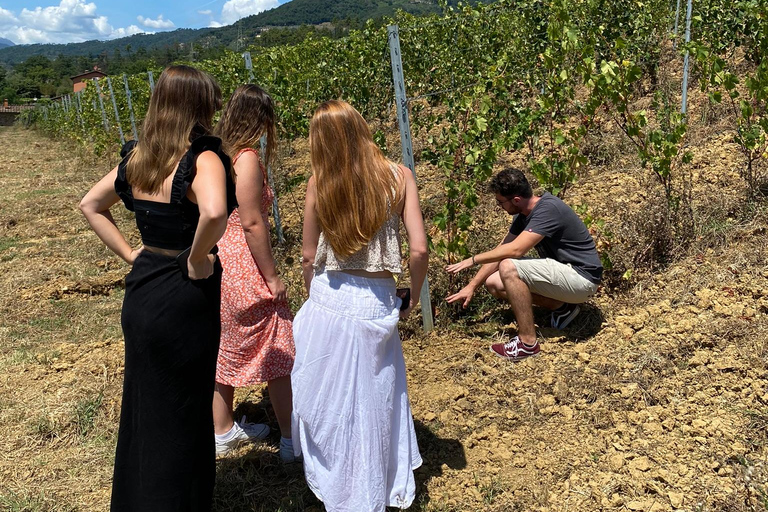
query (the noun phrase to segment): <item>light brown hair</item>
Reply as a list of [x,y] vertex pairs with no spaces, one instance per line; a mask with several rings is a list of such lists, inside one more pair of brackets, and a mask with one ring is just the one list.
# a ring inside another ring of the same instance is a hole
[[221,106],[221,92],[219,86],[208,74],[188,66],[179,65],[166,68],[161,75],[151,96],[147,113],[142,128],[140,141],[131,153],[126,168],[126,178],[133,187],[150,194],[158,192],[163,183],[174,170],[194,138],[211,133],[213,115]]
[[366,245],[391,214],[403,195],[398,179],[392,171],[392,165],[373,140],[369,126],[360,114],[348,103],[338,100],[331,100],[320,105],[311,120],[309,134],[311,167],[315,177],[317,192],[317,212],[320,226],[325,238],[338,257],[347,258]]
[[[243,149],[256,147],[262,135],[266,135],[267,139],[265,155],[260,155],[265,166],[271,165],[276,146],[276,133],[274,104],[272,98],[259,86],[252,84],[238,86],[225,106],[220,120],[215,129],[215,134],[222,139],[225,152],[233,159]],[[235,169],[232,165],[232,174],[235,179]]]

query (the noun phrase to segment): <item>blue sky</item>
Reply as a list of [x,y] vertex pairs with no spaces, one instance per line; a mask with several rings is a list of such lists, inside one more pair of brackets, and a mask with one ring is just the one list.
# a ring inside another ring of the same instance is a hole
[[17,44],[78,42],[94,39],[112,39],[143,32],[156,32],[181,28],[200,28],[210,26],[228,25],[241,18],[272,8],[291,0],[69,0],[0,0],[0,37],[8,39]]

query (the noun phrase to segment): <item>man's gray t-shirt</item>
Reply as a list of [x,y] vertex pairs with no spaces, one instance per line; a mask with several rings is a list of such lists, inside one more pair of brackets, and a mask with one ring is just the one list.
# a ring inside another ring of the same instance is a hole
[[593,238],[583,222],[574,211],[559,198],[549,193],[545,192],[527,217],[519,213],[512,222],[509,232],[516,236],[526,231],[541,235],[545,238],[535,246],[540,258],[550,258],[565,264],[569,264],[581,275],[591,282],[600,285],[603,269]]

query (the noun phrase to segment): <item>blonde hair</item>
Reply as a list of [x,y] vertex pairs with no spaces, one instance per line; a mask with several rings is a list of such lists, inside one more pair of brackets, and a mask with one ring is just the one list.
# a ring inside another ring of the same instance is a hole
[[[274,104],[272,98],[259,86],[253,84],[241,85],[236,89],[224,108],[221,118],[215,129],[215,134],[222,139],[225,152],[233,159],[240,150],[256,147],[262,135],[266,135],[267,139],[265,155],[260,155],[265,166],[270,166],[276,147],[276,133]],[[233,179],[235,177],[235,170],[232,166]]]
[[373,140],[369,126],[360,114],[348,103],[338,100],[331,100],[320,105],[311,120],[309,134],[311,167],[315,177],[317,194],[317,212],[320,226],[326,240],[339,258],[347,258],[365,246],[389,217],[403,195],[398,179],[392,171],[392,165]]
[[141,140],[130,154],[126,167],[126,178],[132,186],[146,193],[156,193],[161,187],[166,178],[173,172],[194,138],[210,133],[213,117],[216,111],[221,108],[221,92],[219,86],[208,74],[188,66],[179,65],[166,68],[161,75],[151,96],[147,114],[143,123]]

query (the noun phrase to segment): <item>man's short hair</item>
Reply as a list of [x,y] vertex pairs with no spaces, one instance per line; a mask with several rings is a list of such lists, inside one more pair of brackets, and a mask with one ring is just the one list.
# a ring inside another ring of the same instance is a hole
[[522,171],[515,168],[508,168],[501,171],[492,178],[489,184],[489,188],[492,193],[497,193],[507,198],[517,197],[528,198],[533,197],[532,188]]

